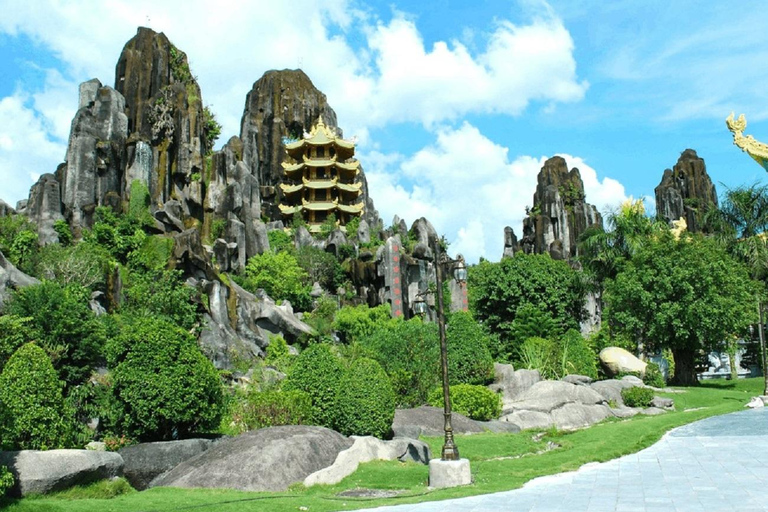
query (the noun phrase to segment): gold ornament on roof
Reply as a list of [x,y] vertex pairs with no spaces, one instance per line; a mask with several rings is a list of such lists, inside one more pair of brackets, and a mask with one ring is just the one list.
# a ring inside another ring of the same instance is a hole
[[726,119],[726,124],[728,128],[733,134],[734,144],[746,152],[759,164],[768,172],[768,144],[757,141],[752,135],[743,135],[743,132],[746,128],[747,124],[746,119],[744,114],[739,115],[738,119],[734,119],[734,112],[732,112]]

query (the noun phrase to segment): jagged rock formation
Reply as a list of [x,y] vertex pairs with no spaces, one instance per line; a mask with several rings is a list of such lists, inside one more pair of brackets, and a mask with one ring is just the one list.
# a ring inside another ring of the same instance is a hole
[[577,257],[577,242],[580,235],[589,227],[595,225],[602,225],[602,218],[595,207],[585,201],[584,186],[577,168],[569,170],[563,157],[555,156],[546,161],[537,177],[538,183],[533,199],[533,207],[527,212],[528,216],[523,223],[523,237],[521,241],[522,249],[527,253],[541,254],[547,252],[555,259],[571,259]]
[[[335,128],[338,136],[342,136],[334,110],[328,105],[326,96],[316,88],[307,75],[301,70],[267,71],[255,84],[246,97],[245,110],[242,117],[240,138],[243,142],[243,160],[253,171],[259,182],[262,202],[261,214],[272,220],[280,220],[282,216],[277,206],[279,190],[277,186],[283,179],[282,163],[285,157],[285,139],[300,139],[321,117],[327,126]],[[362,168],[359,177],[362,184],[363,198],[365,202],[365,211],[363,217],[371,226],[378,225],[380,221],[369,193],[367,181]]]
[[53,226],[56,221],[64,220],[61,210],[61,200],[60,183],[53,174],[43,174],[38,181],[31,189],[25,213],[30,220],[36,223],[38,228],[39,242],[42,245],[59,242],[59,237]]
[[716,189],[707,172],[704,160],[692,149],[685,149],[673,168],[665,170],[660,183],[655,189],[657,216],[664,219],[671,224],[683,217],[687,223],[687,230],[691,232],[700,232],[703,228],[702,217],[709,208],[717,207],[717,196]]
[[513,257],[516,252],[519,251],[519,245],[518,240],[512,228],[507,225],[504,229],[504,247],[502,257],[505,258],[509,257],[509,258]]

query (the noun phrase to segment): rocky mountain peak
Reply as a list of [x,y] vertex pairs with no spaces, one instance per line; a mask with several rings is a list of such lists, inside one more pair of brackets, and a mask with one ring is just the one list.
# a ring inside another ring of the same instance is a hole
[[[537,177],[537,186],[533,199],[533,207],[528,210],[528,215],[523,224],[523,237],[520,243],[526,253],[549,253],[554,259],[571,259],[577,256],[577,242],[580,235],[589,227],[597,224],[602,225],[602,218],[595,206],[586,202],[583,182],[577,168],[568,169],[565,159],[556,155],[545,162]],[[515,249],[506,245],[514,239],[514,232],[505,234],[505,255],[511,255]]]
[[672,169],[665,169],[660,183],[655,189],[657,215],[670,223],[684,217],[687,223],[687,229],[692,232],[699,232],[703,229],[702,218],[707,209],[718,206],[716,189],[707,172],[704,160],[698,156],[694,149],[685,149]]

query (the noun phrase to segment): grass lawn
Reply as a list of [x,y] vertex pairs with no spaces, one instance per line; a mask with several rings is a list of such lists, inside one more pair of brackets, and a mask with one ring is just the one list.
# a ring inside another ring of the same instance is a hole
[[[594,461],[605,461],[640,450],[654,443],[666,432],[672,428],[707,417],[742,410],[750,397],[762,394],[763,378],[742,380],[709,382],[699,387],[683,389],[683,393],[665,395],[675,399],[676,411],[657,416],[641,416],[626,420],[609,420],[587,429],[569,433],[548,431],[535,439],[530,431],[517,434],[480,434],[455,437],[462,456],[470,459],[474,483],[463,487],[432,491],[427,488],[428,468],[420,464],[383,461],[365,464],[338,485],[307,488],[299,485],[284,493],[254,493],[226,490],[197,490],[157,488],[142,492],[130,492],[111,499],[95,499],[90,496],[105,496],[110,491],[102,484],[49,496],[24,499],[6,504],[8,512],[169,511],[296,511],[302,506],[311,512],[359,509],[387,505],[446,499],[513,489],[536,477],[578,469],[583,464]],[[362,499],[336,496],[340,492],[358,488],[405,491],[395,498]],[[440,453],[443,438],[426,438],[434,454]],[[545,450],[548,442],[557,443],[560,447],[549,451]]]

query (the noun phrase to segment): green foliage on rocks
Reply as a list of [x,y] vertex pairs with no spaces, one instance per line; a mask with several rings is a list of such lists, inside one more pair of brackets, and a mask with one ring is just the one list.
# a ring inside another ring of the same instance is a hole
[[205,154],[210,154],[216,141],[220,137],[222,129],[222,125],[217,121],[215,115],[212,111],[209,106],[205,106],[203,110],[203,129],[205,146],[204,151]]
[[583,306],[584,288],[577,272],[565,262],[553,260],[549,255],[531,255],[519,253],[512,258],[505,258],[499,263],[482,261],[477,265],[469,268],[468,288],[471,308],[476,319],[487,325],[491,332],[509,340],[516,339],[513,327],[519,308],[525,304],[529,304],[549,314],[561,332],[576,327],[583,316]]
[[25,217],[21,215],[12,215],[0,217],[0,250],[8,259],[11,263],[24,272],[33,275],[38,251],[36,226]]
[[0,373],[3,369],[5,364],[16,351],[21,346],[35,339],[35,334],[31,326],[31,318],[9,314],[0,316]]
[[345,435],[369,435],[381,438],[387,435],[390,431],[395,412],[395,396],[389,379],[379,363],[374,360],[366,358],[360,358],[353,361],[339,384],[335,400],[335,411],[334,426],[336,430]]
[[203,356],[194,337],[185,330],[164,320],[148,317],[123,325],[121,334],[107,344],[108,363],[113,375],[112,395],[114,402],[113,414],[114,428],[130,437],[144,441],[167,440],[183,438],[197,432],[204,432],[216,427],[219,423],[223,407],[223,394],[218,374],[210,361]]
[[44,350],[33,343],[27,343],[18,349],[6,364],[0,377],[0,448],[7,450],[45,450],[70,446],[71,438],[70,412],[66,408],[62,393],[63,387],[49,357]]
[[323,289],[334,291],[343,284],[346,276],[338,260],[334,255],[316,247],[310,246],[306,246],[295,251],[295,255],[297,263],[306,273],[308,277],[307,284],[311,284],[318,282]]
[[645,373],[643,379],[644,384],[654,387],[659,388],[664,388],[666,384],[664,377],[659,367],[659,365],[653,362],[648,362],[646,368]]
[[598,359],[596,353],[589,344],[588,340],[584,339],[579,331],[572,329],[559,339],[559,360],[562,365],[561,377],[570,374],[584,375],[596,380],[598,377]]
[[149,272],[131,272],[128,276],[125,294],[125,302],[120,311],[133,317],[152,318],[164,319],[187,330],[191,329],[197,324],[199,317],[196,306],[192,301],[195,290],[183,283],[181,270],[162,270]]
[[483,327],[477,323],[469,312],[454,312],[450,317],[446,332],[446,339],[448,350],[449,376],[451,382],[458,384],[485,384],[493,379],[494,371],[493,361],[488,347],[490,339]]
[[287,233],[283,230],[271,230],[267,234],[271,251],[276,253],[286,251],[290,252],[294,250],[293,240],[292,236]]
[[635,387],[625,388],[620,392],[625,405],[629,407],[649,407],[654,397],[654,392],[651,388],[639,387]]
[[316,344],[310,346],[299,355],[293,365],[283,386],[283,390],[299,390],[307,393],[310,397],[313,408],[310,423],[333,428],[336,411],[335,406],[336,396],[344,371],[343,363],[332,351],[328,344]]
[[[487,421],[496,419],[501,415],[502,409],[502,405],[501,396],[484,386],[465,384],[458,384],[450,387],[450,398],[452,411],[462,414],[472,419],[480,421]],[[442,387],[437,387],[430,393],[428,403],[436,407],[444,407],[444,399]]]
[[54,222],[53,227],[54,231],[57,233],[60,244],[65,247],[71,245],[73,241],[73,237],[72,232],[69,225],[66,221],[62,220],[58,220]]
[[229,416],[230,424],[225,426],[224,430],[230,434],[236,435],[248,431],[268,427],[284,425],[296,425],[307,424],[312,416],[312,404],[310,396],[305,392],[298,390],[279,390],[257,391],[253,389],[249,390],[234,397]]
[[382,305],[372,308],[365,304],[355,306],[344,306],[337,313],[334,322],[333,327],[342,341],[349,344],[359,341],[365,337],[374,333],[377,329],[382,328],[391,320],[390,308],[386,305]]
[[258,289],[262,289],[272,298],[276,300],[287,300],[291,302],[292,306],[298,310],[307,310],[310,305],[309,286],[307,286],[308,274],[298,263],[296,258],[288,252],[274,253],[269,251],[250,258],[246,266],[246,277],[242,285],[249,291],[254,292]]
[[45,281],[38,285],[23,288],[15,292],[5,309],[6,313],[30,319],[29,324],[32,330],[30,337],[38,341],[39,345],[46,350],[59,374],[68,387],[85,381],[102,356],[105,334],[104,327],[89,308],[90,291],[83,287],[75,284],[63,286],[55,282]]
[[0,466],[0,499],[7,495],[8,491],[14,487],[15,483],[15,479],[13,475],[9,469],[5,466]]

